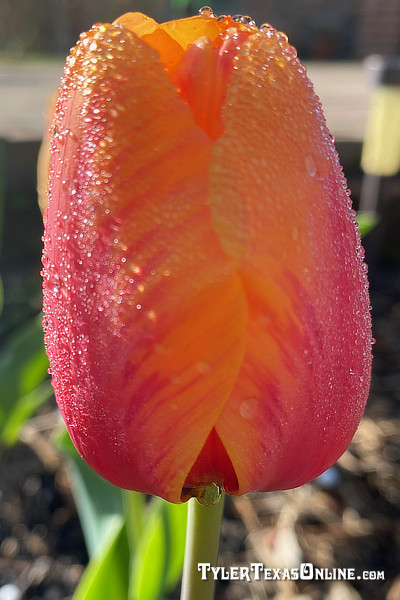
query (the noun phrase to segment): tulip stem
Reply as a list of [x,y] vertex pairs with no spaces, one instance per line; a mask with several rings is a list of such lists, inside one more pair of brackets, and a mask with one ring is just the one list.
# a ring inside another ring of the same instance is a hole
[[195,498],[189,500],[187,523],[186,542],[181,594],[181,600],[212,600],[214,596],[215,581],[208,571],[206,580],[202,580],[202,573],[198,563],[206,563],[216,567],[224,502],[224,494],[222,494],[214,505],[203,505]]

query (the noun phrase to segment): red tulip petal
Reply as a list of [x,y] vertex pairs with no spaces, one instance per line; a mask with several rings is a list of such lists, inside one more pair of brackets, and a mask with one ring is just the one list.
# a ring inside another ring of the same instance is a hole
[[214,224],[225,250],[237,266],[247,298],[249,310],[245,355],[235,387],[216,425],[216,431],[231,460],[239,482],[239,491],[278,489],[296,486],[314,477],[333,463],[346,448],[360,420],[368,393],[371,361],[371,335],[368,294],[359,240],[336,153],[322,116],[320,104],[304,71],[281,35],[269,37],[261,33],[253,35],[240,51],[230,83],[224,115],[224,133],[214,146],[211,168],[210,198]]
[[211,140],[193,123],[191,112],[178,96],[155,52],[135,35],[116,26],[100,26],[85,35],[69,61],[60,94],[53,149],[53,170],[50,206],[47,217],[45,264],[45,309],[48,318],[46,340],[57,398],[73,439],[84,458],[102,475],[121,486],[151,492],[177,502],[187,475],[203,447],[234,384],[244,352],[247,307],[240,280],[212,228],[208,197]]
[[228,84],[232,73],[234,60],[241,43],[248,39],[246,33],[238,34],[235,29],[233,36],[226,35],[219,45],[213,44],[209,38],[205,37],[200,38],[193,43],[185,53],[172,74],[172,79],[185,102],[191,107],[194,120],[213,140],[217,140],[223,130],[223,112]]

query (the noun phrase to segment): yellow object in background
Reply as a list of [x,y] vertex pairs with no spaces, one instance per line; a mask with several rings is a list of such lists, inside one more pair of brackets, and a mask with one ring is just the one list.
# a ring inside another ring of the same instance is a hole
[[368,58],[366,62],[367,67],[374,80],[374,88],[371,97],[367,126],[362,152],[361,165],[365,173],[378,176],[393,176],[400,170],[400,57],[386,57],[374,55]]
[[381,85],[373,92],[365,139],[363,147],[361,163],[364,172],[375,175],[384,176],[391,176],[396,174],[400,169],[400,85]]

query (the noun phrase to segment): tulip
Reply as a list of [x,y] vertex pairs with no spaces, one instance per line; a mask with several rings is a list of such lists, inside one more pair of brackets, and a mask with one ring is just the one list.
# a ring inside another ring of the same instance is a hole
[[346,449],[361,419],[369,389],[371,362],[371,328],[366,267],[345,180],[318,99],[304,69],[285,35],[264,24],[259,30],[249,18],[216,17],[206,9],[199,16],[160,24],[142,14],[129,13],[112,24],[99,24],[83,35],[68,59],[59,94],[53,131],[49,205],[45,216],[44,285],[45,337],[56,397],[72,439],[80,454],[97,472],[120,487],[155,494],[177,503],[213,482],[232,494],[292,488],[311,480],[333,464]]

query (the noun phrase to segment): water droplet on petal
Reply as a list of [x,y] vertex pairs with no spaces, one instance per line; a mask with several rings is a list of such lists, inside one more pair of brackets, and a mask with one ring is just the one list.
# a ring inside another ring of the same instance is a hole
[[212,369],[209,363],[208,363],[204,361],[199,361],[196,365],[196,369],[199,373],[204,374],[210,373]]
[[268,38],[272,37],[275,31],[275,27],[274,29],[270,24],[266,23],[265,23],[260,26],[260,31],[262,31]]
[[317,168],[314,160],[312,156],[313,155],[308,154],[305,158],[305,163],[306,169],[308,173],[311,177],[315,177],[317,172]]
[[247,398],[249,399],[243,400],[239,408],[239,412],[242,417],[247,420],[250,420],[256,416],[258,409],[259,401],[255,398]]
[[203,6],[203,7],[199,9],[199,14],[203,16],[209,17],[213,17],[214,15],[212,8],[208,6]]

